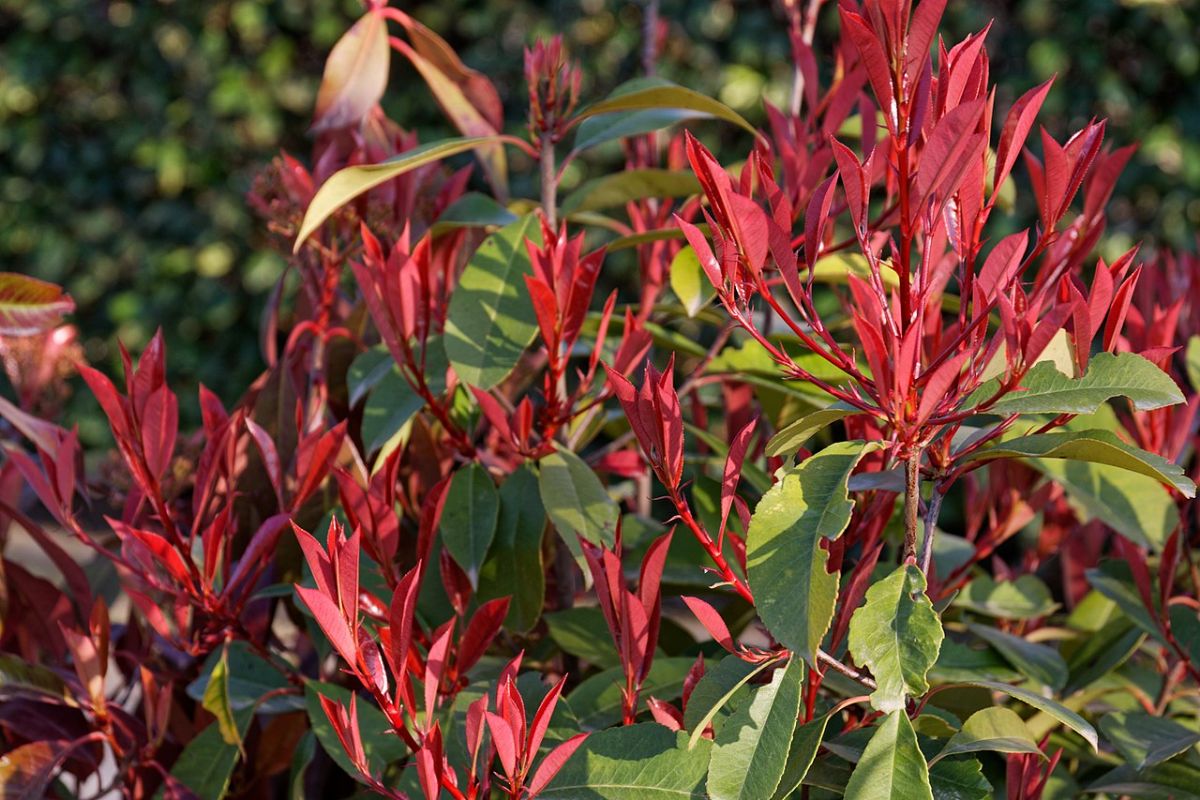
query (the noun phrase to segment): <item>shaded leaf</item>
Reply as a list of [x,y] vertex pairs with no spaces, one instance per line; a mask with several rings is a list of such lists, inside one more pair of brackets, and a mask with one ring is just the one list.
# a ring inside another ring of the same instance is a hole
[[930,782],[934,800],[989,800],[992,796],[992,786],[982,774],[982,766],[976,758],[943,759],[930,767]]
[[[177,781],[193,791],[201,798],[219,798],[224,796],[239,758],[239,748],[225,742],[219,725],[214,724],[209,726],[187,744],[171,769],[171,774]],[[254,708],[246,708],[234,713],[234,722],[238,738],[243,741],[254,715]]]
[[489,236],[469,259],[449,303],[443,341],[447,358],[461,380],[480,389],[491,389],[507,377],[537,333],[537,321],[524,281],[524,276],[533,275],[526,239],[541,245],[541,230],[534,215],[527,215]]
[[1023,574],[1010,581],[997,581],[988,575],[980,575],[974,578],[955,599],[954,605],[963,607],[980,614],[1001,619],[1022,620],[1047,615],[1058,607],[1045,583],[1032,574]]
[[792,735],[786,760],[785,769],[771,800],[784,800],[803,782],[812,766],[817,753],[820,748],[830,716],[823,715],[813,720],[796,727]]
[[[350,690],[332,684],[308,680],[305,685],[305,701],[310,727],[317,740],[330,758],[350,776],[357,776],[358,772],[350,761],[334,729],[321,705],[320,699],[321,695],[348,707],[351,696]],[[373,774],[381,774],[386,765],[407,755],[408,751],[402,740],[392,731],[391,726],[384,714],[373,703],[361,702],[356,705],[364,751]]]
[[649,198],[679,198],[699,194],[701,190],[699,181],[692,172],[653,168],[643,168],[612,173],[586,182],[564,199],[561,205],[561,213],[569,214],[623,206],[628,202]]
[[706,727],[714,721],[731,700],[751,679],[769,666],[772,662],[755,664],[732,654],[724,656],[712,669],[707,669],[690,694],[687,707],[684,711],[684,728],[690,732],[689,746],[693,746],[701,737]]
[[496,531],[500,502],[499,495],[487,470],[477,463],[472,462],[455,473],[448,488],[440,523],[442,543],[458,565],[466,572],[473,588],[478,584],[479,572]]
[[1068,678],[1068,671],[1066,663],[1060,654],[1054,649],[1046,645],[1030,642],[1017,636],[987,626],[968,624],[968,629],[991,646],[1021,673],[1056,692],[1062,690]]
[[581,537],[590,542],[611,547],[615,541],[616,524],[620,514],[619,508],[590,467],[571,451],[560,449],[539,460],[539,492],[546,511],[562,538],[578,561],[582,558],[582,551],[576,537]]
[[[602,671],[581,682],[566,699],[578,718],[580,729],[593,730],[613,725],[621,720],[622,692],[624,685],[623,668],[618,667]],[[642,684],[642,695],[646,697],[653,696],[661,700],[670,701],[680,696],[684,681],[695,662],[695,657],[659,657],[654,660],[647,678]]]
[[504,596],[512,597],[505,626],[519,632],[530,630],[540,617],[545,597],[545,577],[542,558],[542,538],[546,523],[546,513],[540,499],[537,476],[526,463],[508,476],[499,489],[500,506],[495,536],[490,553],[480,572],[479,595],[483,600]]
[[1100,721],[1100,728],[1107,740],[1111,742],[1132,767],[1139,770],[1162,763],[1188,750],[1200,741],[1200,733],[1188,728],[1169,718],[1153,716],[1142,712],[1117,712],[1108,714]]
[[617,93],[582,110],[575,119],[581,121],[603,114],[618,112],[673,109],[700,112],[735,124],[757,137],[758,131],[739,114],[721,102],[695,91],[664,82],[657,85]]

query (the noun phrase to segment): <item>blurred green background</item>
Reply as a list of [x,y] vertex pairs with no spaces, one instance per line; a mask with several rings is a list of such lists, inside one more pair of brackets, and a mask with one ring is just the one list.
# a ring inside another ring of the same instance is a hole
[[[348,0],[0,0],[0,266],[63,283],[75,297],[88,360],[115,367],[115,336],[137,351],[160,324],[167,334],[171,367],[183,398],[190,401],[199,380],[232,401],[262,367],[256,341],[258,309],[284,265],[244,198],[256,170],[283,148],[304,159],[309,149],[306,132],[325,54],[361,7]],[[1110,143],[1142,142],[1112,204],[1114,248],[1138,241],[1190,250],[1200,219],[1200,7],[1190,0],[1025,0],[1013,3],[951,1],[943,31],[955,40],[995,19],[989,43],[1000,111],[1025,89],[1055,73],[1059,77],[1040,119],[1060,139],[1095,115],[1110,118]],[[584,99],[595,99],[637,73],[641,6],[627,0],[474,0],[437,0],[403,7],[449,40],[468,64],[489,74],[503,93],[513,132],[520,132],[524,98],[520,49],[537,36],[561,31],[585,67]],[[787,96],[790,67],[783,19],[768,2],[662,0],[662,14],[672,25],[661,69],[665,76],[716,96],[758,123],[763,93],[781,104]],[[393,118],[430,140],[449,133],[427,90],[403,60],[393,59],[393,82],[385,104]],[[77,397],[71,414],[93,434],[99,429],[92,401]],[[821,16],[826,33],[837,24],[832,2]]]

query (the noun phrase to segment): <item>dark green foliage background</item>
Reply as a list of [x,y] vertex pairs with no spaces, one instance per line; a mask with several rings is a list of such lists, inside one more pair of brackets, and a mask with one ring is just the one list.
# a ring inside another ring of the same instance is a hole
[[[159,325],[165,327],[181,399],[191,405],[200,380],[231,401],[261,368],[256,341],[258,310],[284,264],[243,198],[257,169],[282,148],[302,157],[307,153],[306,129],[325,53],[361,7],[341,0],[0,0],[0,266],[64,283],[76,299],[89,360],[116,366],[115,336],[137,351]],[[959,37],[996,19],[989,41],[1001,112],[1023,90],[1057,72],[1058,84],[1046,103],[1041,121],[1059,138],[1094,116],[1110,117],[1109,141],[1143,143],[1117,191],[1109,249],[1120,250],[1138,240],[1188,248],[1200,220],[1200,5],[1194,0],[1081,0],[1024,2],[952,2],[944,28]],[[519,132],[524,100],[520,49],[535,37],[561,31],[585,67],[584,98],[597,98],[637,72],[641,5],[624,1],[437,0],[404,7],[450,40],[467,63],[491,75],[505,99],[514,130]],[[761,123],[761,94],[783,103],[791,76],[783,22],[768,2],[663,0],[662,15],[673,23],[662,74],[722,100]],[[431,140],[450,133],[415,72],[396,59],[386,107],[395,119]],[[100,435],[93,403],[77,397],[73,415],[87,434]],[[588,177],[581,166],[566,178],[566,190]],[[730,154],[745,145],[727,129]],[[822,25],[837,24],[828,6]]]

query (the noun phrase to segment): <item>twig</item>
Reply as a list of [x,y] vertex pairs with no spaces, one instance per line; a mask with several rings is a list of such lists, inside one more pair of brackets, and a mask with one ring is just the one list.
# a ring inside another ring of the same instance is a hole
[[824,651],[825,650],[817,649],[817,660],[821,663],[873,690],[877,689],[877,684],[873,679],[859,671],[845,664]]

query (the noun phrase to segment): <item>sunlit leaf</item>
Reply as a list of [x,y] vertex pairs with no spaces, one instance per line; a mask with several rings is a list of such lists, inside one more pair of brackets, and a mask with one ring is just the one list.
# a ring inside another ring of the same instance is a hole
[[17,273],[0,272],[0,336],[21,336],[42,333],[56,326],[65,314],[73,312],[75,308],[74,302],[58,285]]

